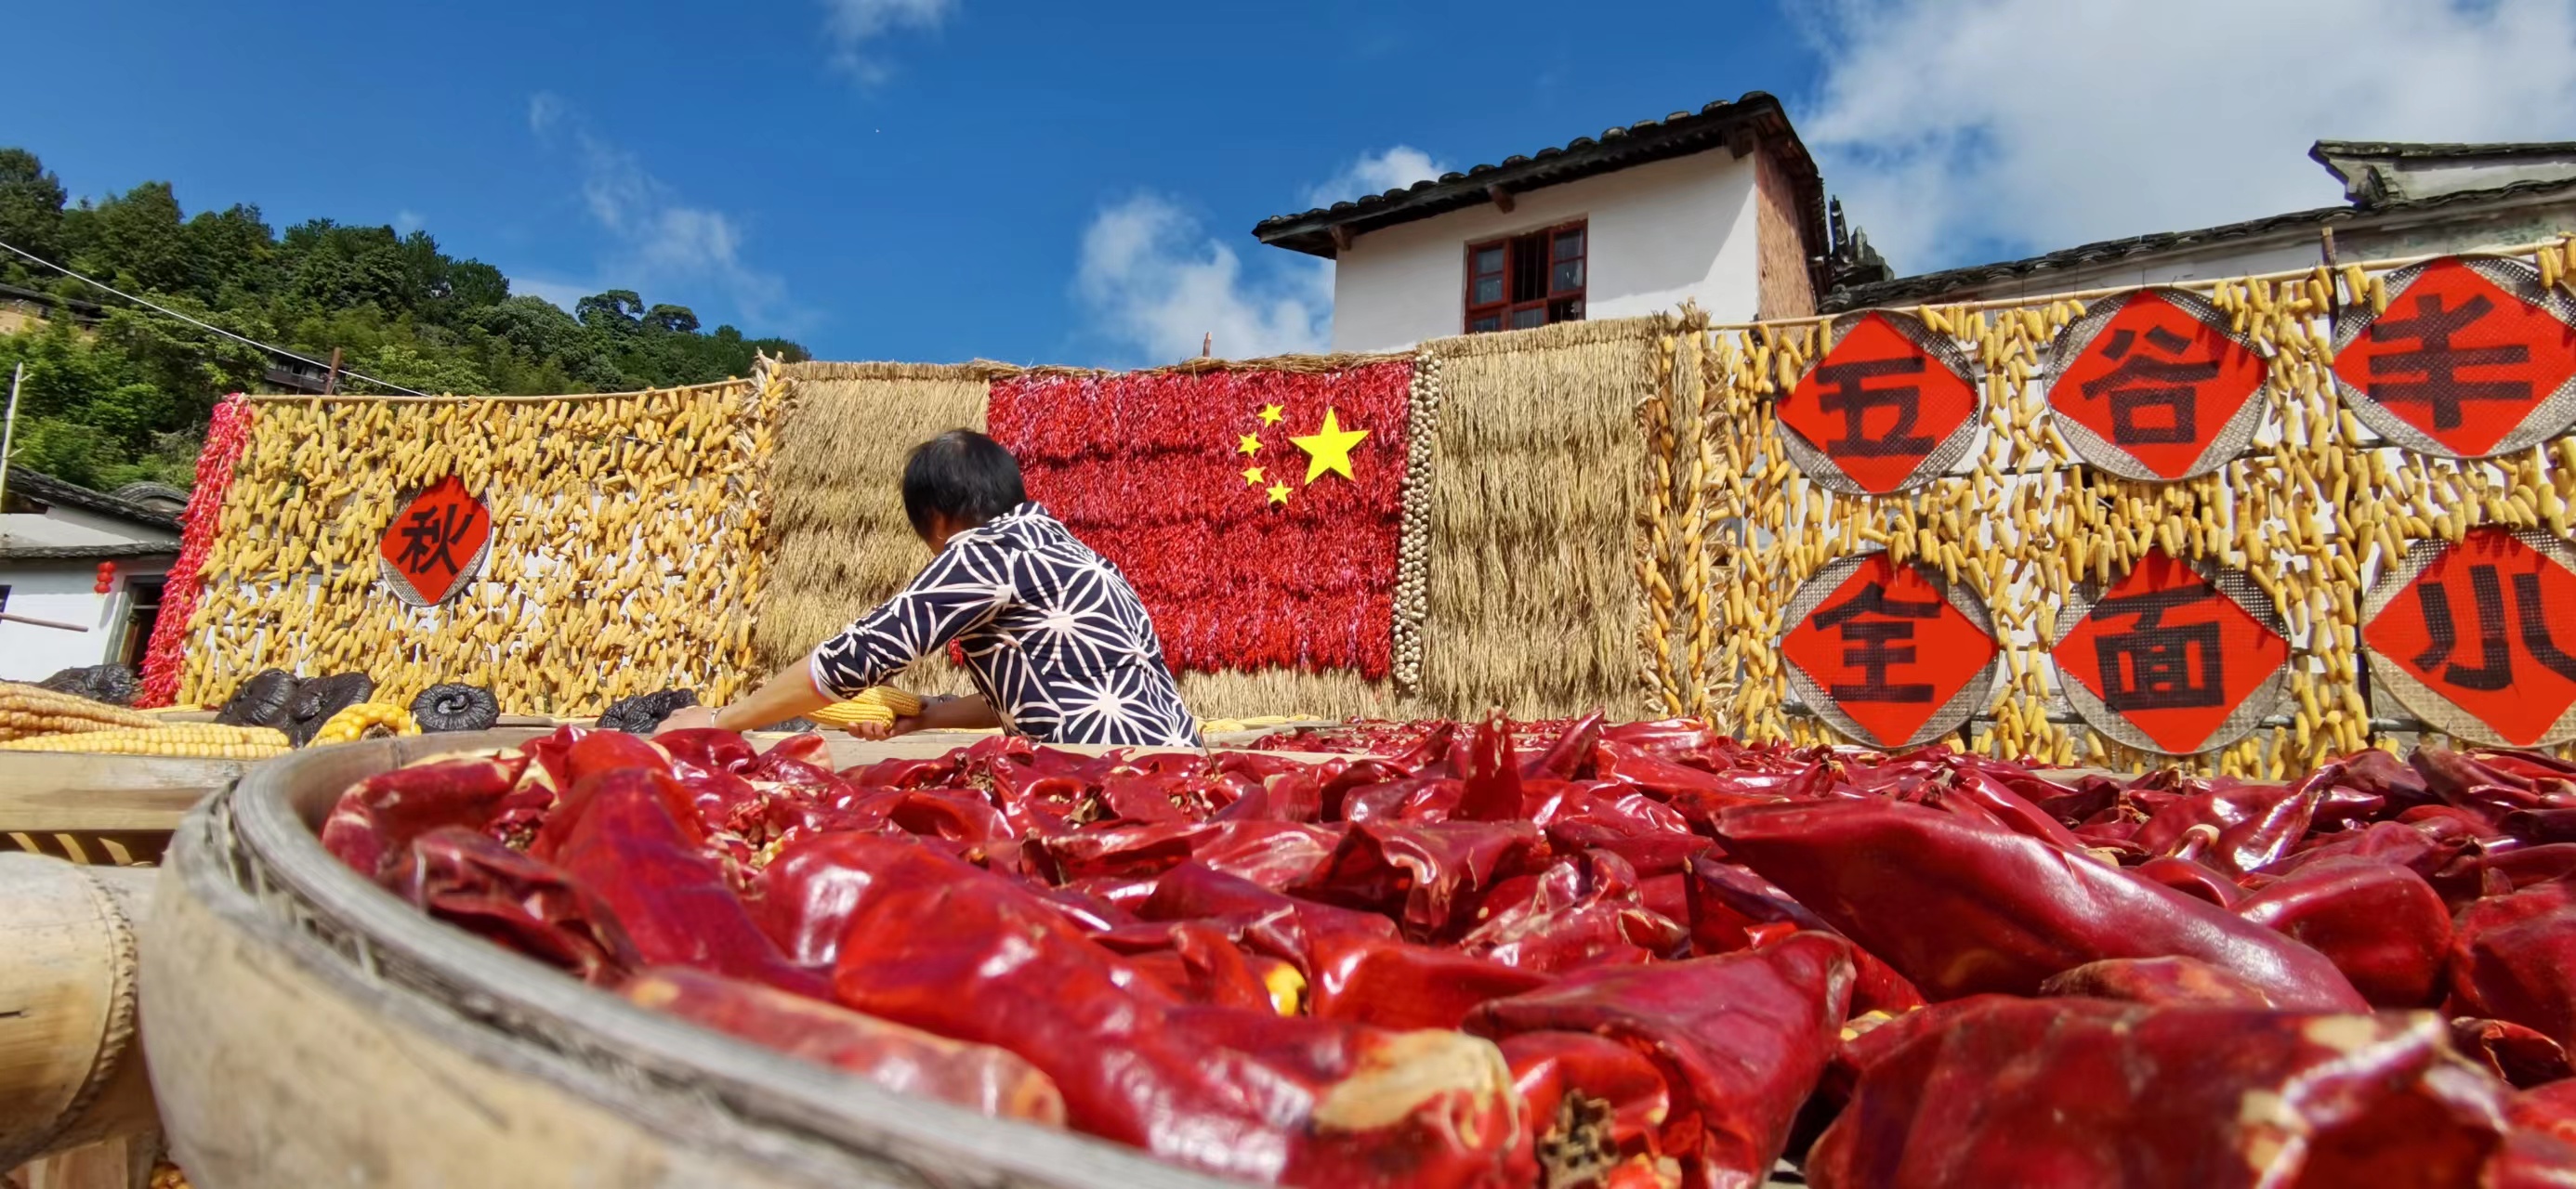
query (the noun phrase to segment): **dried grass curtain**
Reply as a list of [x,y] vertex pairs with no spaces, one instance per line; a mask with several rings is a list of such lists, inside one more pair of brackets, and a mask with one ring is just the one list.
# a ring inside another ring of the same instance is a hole
[[1427,607],[1423,633],[1422,698],[1433,711],[1468,716],[1494,706],[1520,716],[1563,715],[1598,706],[1631,718],[1647,709],[1636,661],[1639,600],[1631,539],[1648,456],[1635,409],[1654,388],[1660,320],[1641,319],[1582,323],[1434,341],[1422,349],[1436,361],[1441,391],[1433,466]]
[[[782,667],[902,588],[930,558],[903,515],[899,476],[910,449],[947,429],[984,429],[989,366],[870,363],[797,363],[779,369],[790,385],[790,403],[771,470],[775,554],[774,577],[754,638],[763,666]],[[942,657],[913,665],[897,683],[924,692],[967,692],[963,677]]]

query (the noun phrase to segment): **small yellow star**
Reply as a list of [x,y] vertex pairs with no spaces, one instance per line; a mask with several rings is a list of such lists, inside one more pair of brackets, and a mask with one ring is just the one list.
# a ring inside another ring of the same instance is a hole
[[1350,450],[1370,434],[1366,429],[1342,430],[1338,424],[1336,411],[1328,407],[1321,426],[1315,434],[1302,437],[1292,437],[1291,442],[1310,455],[1306,480],[1309,484],[1326,471],[1336,472],[1348,479],[1354,478],[1351,466]]
[[1265,481],[1264,468],[1255,465],[1241,473],[1249,486],[1259,486]]
[[1256,455],[1262,447],[1257,435],[1247,435],[1240,436],[1238,452],[1247,455]]
[[1271,425],[1278,424],[1284,416],[1284,409],[1282,405],[1276,404],[1269,404],[1260,412],[1259,417],[1264,424]]
[[1284,483],[1270,485],[1267,491],[1269,503],[1283,505],[1287,503],[1292,490]]

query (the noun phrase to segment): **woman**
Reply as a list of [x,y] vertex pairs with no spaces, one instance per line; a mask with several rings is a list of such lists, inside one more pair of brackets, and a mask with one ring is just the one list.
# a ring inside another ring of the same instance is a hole
[[1184,707],[1149,617],[1118,569],[1076,539],[1040,505],[1027,501],[1018,465],[1000,445],[981,433],[956,429],[913,449],[903,474],[902,497],[911,526],[936,556],[908,587],[740,701],[720,709],[686,708],[664,721],[662,729],[711,726],[742,731],[800,716],[885,682],[909,663],[959,641],[976,695],[928,703],[918,715],[852,729],[874,739],[929,728],[1003,727],[1039,742],[1198,747],[1196,722]]

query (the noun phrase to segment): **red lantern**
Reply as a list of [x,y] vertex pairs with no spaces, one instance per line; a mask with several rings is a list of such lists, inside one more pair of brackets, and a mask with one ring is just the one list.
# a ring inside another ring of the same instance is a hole
[[94,593],[105,595],[112,591],[116,573],[116,565],[112,562],[102,562],[97,566]]

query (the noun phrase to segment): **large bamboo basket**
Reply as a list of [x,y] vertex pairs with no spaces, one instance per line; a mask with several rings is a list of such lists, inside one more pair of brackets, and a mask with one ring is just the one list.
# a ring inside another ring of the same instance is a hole
[[[1221,1184],[1081,1135],[998,1121],[901,1095],[653,1013],[424,917],[333,860],[317,843],[317,823],[352,780],[439,752],[516,743],[529,732],[502,731],[344,745],[269,761],[189,814],[172,841],[143,947],[142,1012],[154,1087],[174,1157],[204,1189],[337,1184],[409,1187],[628,1185],[769,1187],[958,1186],[1170,1189]],[[942,752],[960,739],[916,736],[880,744],[835,741],[835,763]]]

